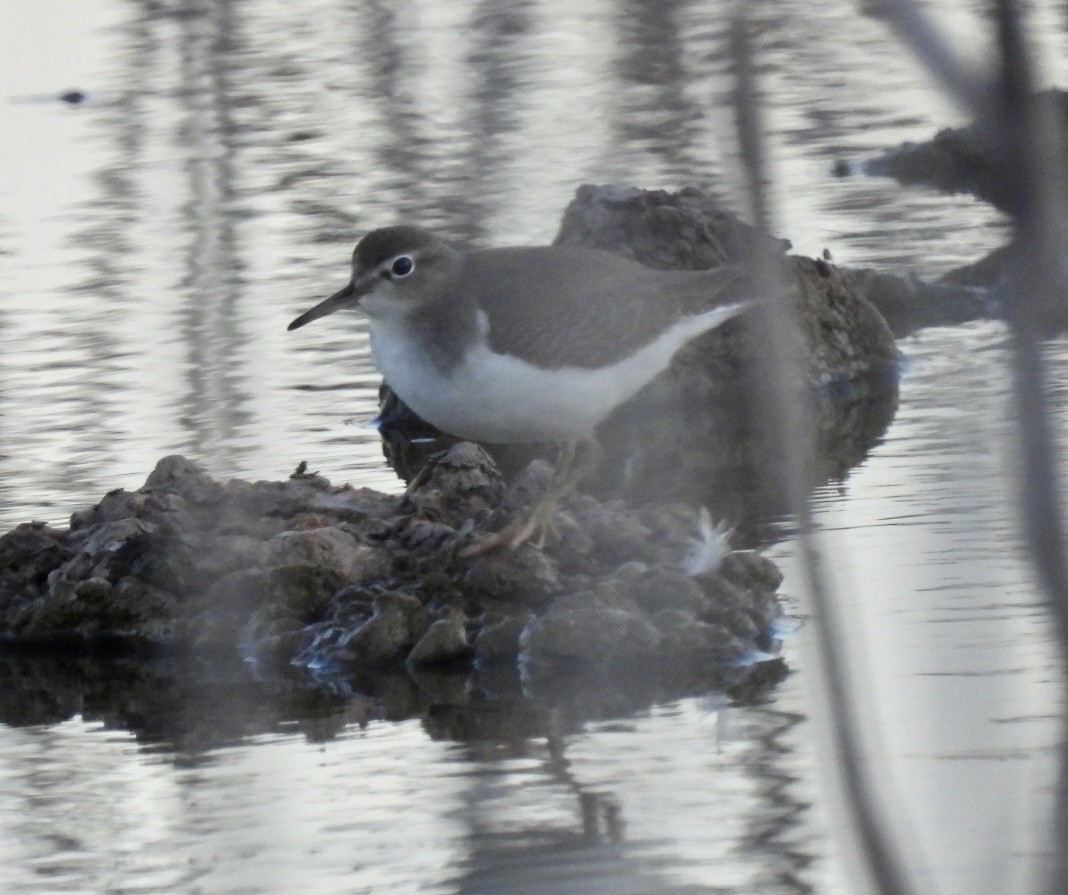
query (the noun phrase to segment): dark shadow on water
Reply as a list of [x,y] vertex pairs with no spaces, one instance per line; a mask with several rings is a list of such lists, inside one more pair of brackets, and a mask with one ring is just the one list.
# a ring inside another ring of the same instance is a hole
[[359,672],[326,688],[300,674],[261,676],[239,661],[213,657],[172,656],[104,658],[86,653],[75,657],[39,653],[0,656],[0,722],[13,727],[58,724],[76,717],[130,733],[141,743],[161,746],[182,755],[206,752],[271,732],[301,732],[310,741],[329,741],[351,725],[419,719],[430,738],[460,742],[505,741],[577,731],[589,721],[627,717],[658,703],[707,692],[713,682],[736,704],[756,704],[787,674],[784,662],[774,658],[745,668],[725,668],[715,682],[706,675],[645,674],[641,668],[629,674],[569,671],[532,680],[507,667],[463,672],[406,672],[402,667],[379,673]]

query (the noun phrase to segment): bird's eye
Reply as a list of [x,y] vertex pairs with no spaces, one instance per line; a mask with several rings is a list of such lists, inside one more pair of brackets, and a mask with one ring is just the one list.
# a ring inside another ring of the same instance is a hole
[[391,272],[394,277],[403,278],[411,274],[415,267],[413,259],[407,255],[402,255],[393,260],[391,267]]

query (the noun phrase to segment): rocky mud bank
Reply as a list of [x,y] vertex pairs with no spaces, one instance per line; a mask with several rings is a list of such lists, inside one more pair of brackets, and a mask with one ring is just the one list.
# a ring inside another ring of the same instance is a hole
[[704,684],[738,681],[754,663],[771,658],[781,609],[775,593],[781,577],[775,566],[752,551],[733,551],[700,514],[678,503],[637,509],[576,494],[555,515],[556,543],[463,558],[462,549],[522,510],[548,483],[549,467],[537,461],[507,486],[488,455],[474,444],[460,443],[437,457],[406,496],[393,496],[331,483],[319,474],[300,472],[283,482],[216,481],[186,458],[163,458],[140,490],[110,492],[97,506],[74,515],[68,529],[25,523],[0,538],[0,630],[8,644],[114,649],[121,645],[205,653],[235,652],[265,671],[295,668],[318,680],[342,677],[361,668],[406,667],[410,669],[510,665],[534,676],[577,667],[626,670],[640,666]]

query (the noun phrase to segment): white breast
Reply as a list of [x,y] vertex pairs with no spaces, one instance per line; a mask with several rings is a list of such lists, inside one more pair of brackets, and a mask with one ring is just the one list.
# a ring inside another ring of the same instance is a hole
[[445,375],[432,364],[402,321],[371,319],[371,349],[376,365],[395,392],[422,418],[454,436],[494,443],[562,441],[587,433],[667,367],[675,353],[696,335],[716,327],[745,308],[742,304],[720,307],[683,320],[636,353],[608,367],[593,369],[571,367],[549,370],[535,367],[511,356],[494,353],[484,344],[468,352],[465,360]]

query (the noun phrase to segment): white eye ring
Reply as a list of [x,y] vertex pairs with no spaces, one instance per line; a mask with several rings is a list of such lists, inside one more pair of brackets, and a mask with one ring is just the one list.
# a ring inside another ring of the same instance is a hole
[[390,267],[390,273],[393,278],[400,279],[407,277],[415,270],[415,265],[414,261],[410,255],[400,255],[393,260]]

